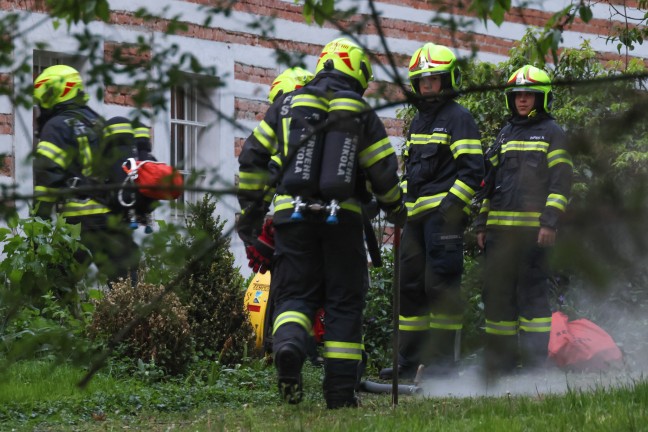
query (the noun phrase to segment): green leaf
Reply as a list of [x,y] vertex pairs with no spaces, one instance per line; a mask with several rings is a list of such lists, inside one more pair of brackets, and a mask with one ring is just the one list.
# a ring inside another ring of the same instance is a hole
[[588,22],[593,18],[593,13],[590,6],[587,6],[583,5],[579,7],[579,15],[582,20],[587,23]]
[[503,23],[506,10],[498,3],[494,5],[494,6],[490,13],[490,17],[497,26],[499,26]]

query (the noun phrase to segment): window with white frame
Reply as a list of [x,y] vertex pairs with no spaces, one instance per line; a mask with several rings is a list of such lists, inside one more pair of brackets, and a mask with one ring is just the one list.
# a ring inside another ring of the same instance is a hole
[[[170,157],[172,166],[176,167],[184,176],[187,186],[197,186],[197,181],[201,179],[196,176],[201,160],[199,153],[205,146],[203,141],[207,130],[207,124],[204,120],[205,116],[205,109],[202,102],[205,96],[196,84],[186,84],[172,88],[170,102],[171,100],[170,114],[171,118]],[[184,214],[184,208],[186,204],[196,202],[199,196],[196,192],[188,191],[172,202],[172,217],[181,218]]]

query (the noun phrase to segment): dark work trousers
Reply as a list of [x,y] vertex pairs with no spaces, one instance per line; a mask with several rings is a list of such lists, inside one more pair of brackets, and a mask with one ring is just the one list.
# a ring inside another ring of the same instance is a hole
[[[323,306],[325,313],[324,355],[325,376],[323,384],[325,400],[346,402],[353,400],[362,357],[362,316],[366,294],[367,261],[364,244],[362,223],[360,218],[334,224],[326,224],[323,217],[310,215],[303,221],[275,225],[275,255],[271,283],[275,304],[273,335],[273,352],[278,352],[284,344],[292,344],[300,350],[303,360],[307,354],[307,346],[312,343],[311,328],[317,309]],[[290,315],[298,317],[292,321],[283,318]],[[309,321],[301,322],[300,316],[305,316]]]
[[[97,225],[81,221],[81,243],[89,250],[90,254],[79,250],[75,256],[78,261],[87,265],[94,263],[97,267],[99,273],[105,277],[109,283],[116,282],[121,278],[126,279],[130,278],[134,288],[137,282],[137,272],[140,256],[139,246],[134,242],[132,229],[124,222],[106,223],[102,225]],[[68,218],[68,222],[72,224],[78,223],[84,218]]]
[[498,229],[488,229],[486,236],[485,251],[485,264],[483,298],[486,322],[485,355],[485,364],[489,370],[507,372],[515,368],[520,360],[524,366],[534,366],[543,364],[547,356],[551,319],[551,312],[548,296],[549,291],[548,278],[547,249],[537,246],[538,229],[520,228]]
[[454,366],[455,339],[461,328],[464,306],[461,295],[460,286],[463,267],[463,222],[447,225],[439,211],[434,211],[417,220],[408,221],[404,229],[401,244],[400,314],[399,325],[399,364],[405,369],[416,368],[420,363],[425,364],[428,371],[446,372]]

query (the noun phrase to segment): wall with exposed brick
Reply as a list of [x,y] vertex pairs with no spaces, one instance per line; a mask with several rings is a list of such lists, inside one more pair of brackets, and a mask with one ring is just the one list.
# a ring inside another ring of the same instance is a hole
[[[237,0],[230,16],[215,16],[207,26],[201,8],[215,4],[212,0],[159,1],[137,0],[110,0],[112,12],[108,23],[92,23],[92,31],[105,37],[103,48],[105,61],[128,65],[146,65],[153,53],[135,49],[132,44],[137,38],[155,36],[155,40],[176,44],[181,51],[192,52],[204,65],[215,67],[225,86],[214,95],[207,110],[217,112],[223,117],[206,116],[211,132],[211,147],[199,158],[204,167],[217,167],[220,178],[230,185],[236,183],[237,162],[244,140],[263,117],[268,107],[267,96],[271,82],[281,69],[276,60],[275,49],[302,54],[306,68],[314,69],[318,55],[325,43],[340,35],[331,23],[321,27],[304,23],[301,7],[292,0]],[[369,17],[368,3],[358,2],[359,11],[344,21],[343,25],[358,24],[358,39],[369,48],[374,68],[375,80],[366,92],[368,96],[379,94],[386,101],[402,100],[401,90],[394,82],[389,58],[382,46],[384,36],[401,80],[407,86],[407,66],[410,56],[422,43],[431,42],[450,46],[461,56],[469,56],[474,46],[479,49],[478,59],[495,63],[505,60],[509,50],[522,36],[528,27],[542,25],[565,4],[563,0],[548,0],[526,8],[515,8],[505,15],[503,25],[483,24],[455,1],[429,2],[418,0],[380,0],[374,4],[380,12],[380,29]],[[0,152],[8,154],[0,168],[0,177],[14,181],[29,193],[31,170],[26,161],[31,150],[29,129],[32,125],[31,110],[5,107],[0,103]],[[578,19],[565,27],[564,46],[577,48],[584,39],[590,39],[601,60],[626,60],[605,38],[613,26],[626,25],[621,17],[607,18],[605,2],[594,3],[596,18],[586,24]],[[133,91],[126,83],[118,82],[103,88],[104,101],[91,101],[103,115],[127,115],[134,106]],[[30,29],[28,37],[34,44],[47,42],[52,50],[74,55],[76,41],[66,34],[65,26],[56,27],[51,22]],[[168,112],[152,119],[156,157],[169,161],[170,121]],[[30,23],[35,23],[44,17],[45,4],[44,0],[0,0],[0,12],[29,11],[36,13]],[[402,105],[389,105],[377,111],[395,145],[402,141],[403,121],[396,118],[396,112]],[[436,13],[454,13],[473,21],[469,28],[452,34],[430,21]],[[273,37],[266,36],[262,29],[249,26],[259,15],[276,17]],[[220,204],[223,220],[233,220],[233,212],[239,209],[235,201],[226,196]],[[140,7],[166,12],[165,16],[150,20],[136,14]],[[186,28],[174,36],[164,37],[175,15]],[[648,64],[648,44],[644,44],[629,53],[629,58],[639,58]],[[636,9],[638,1],[619,1],[607,2]],[[0,73],[0,84],[12,81],[8,75]],[[234,237],[233,247],[240,247]],[[337,5],[349,3],[343,0]]]

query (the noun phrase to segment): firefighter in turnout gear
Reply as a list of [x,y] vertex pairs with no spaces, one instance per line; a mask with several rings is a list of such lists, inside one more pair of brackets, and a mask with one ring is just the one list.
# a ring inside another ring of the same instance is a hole
[[123,212],[111,208],[115,195],[105,191],[86,191],[64,195],[59,194],[62,189],[103,185],[115,169],[114,163],[122,156],[115,154],[106,147],[107,142],[116,143],[126,141],[132,143],[133,130],[129,120],[117,116],[107,123],[86,104],[88,99],[79,71],[65,65],[47,67],[34,81],[34,98],[39,111],[36,125],[39,141],[36,147],[34,161],[35,215],[50,220],[54,211],[71,224],[81,224],[81,242],[90,252],[91,256],[80,250],[76,258],[83,263],[94,262],[100,272],[110,282],[130,276],[132,281],[136,280],[136,269],[139,258],[139,250],[125,221]]
[[566,135],[549,113],[552,102],[551,82],[546,72],[528,64],[511,74],[505,92],[506,105],[512,114],[508,122],[499,133],[492,150],[487,151],[487,167],[492,184],[484,186],[487,192],[475,223],[478,245],[485,250],[485,264],[483,297],[486,322],[485,370],[498,374],[510,372],[520,363],[525,367],[542,366],[546,359],[551,326],[551,312],[548,296],[549,289],[548,282],[547,248],[554,244],[560,216],[565,212],[572,183],[572,160],[567,150]]
[[[427,43],[415,51],[409,63],[409,77],[412,90],[417,98],[415,105],[418,111],[410,126],[403,156],[405,164],[402,186],[407,208],[407,221],[402,237],[400,258],[401,262],[399,329],[399,377],[413,378],[420,364],[425,365],[426,375],[444,375],[454,371],[462,326],[464,306],[460,292],[460,283],[463,270],[463,235],[469,212],[468,207],[483,176],[484,166],[479,130],[470,112],[455,101],[461,78],[455,55],[448,47]],[[381,379],[391,379],[393,372],[392,367],[380,371]]]
[[238,231],[244,243],[250,243],[260,230],[267,207],[262,197],[276,185],[274,204],[274,229],[275,251],[272,268],[271,290],[276,295],[273,330],[273,348],[280,394],[288,403],[299,403],[302,397],[301,371],[312,335],[313,322],[318,309],[323,306],[326,319],[326,331],[324,335],[324,396],[328,409],[358,406],[356,392],[363,358],[362,313],[365,303],[367,270],[360,197],[366,195],[367,182],[379,204],[391,220],[401,223],[405,213],[397,174],[397,159],[382,123],[362,97],[372,77],[371,65],[363,49],[348,39],[341,38],[328,43],[321,53],[313,80],[300,89],[279,97],[267,112],[264,119],[245,143],[239,159],[240,175],[239,202],[243,210]]

